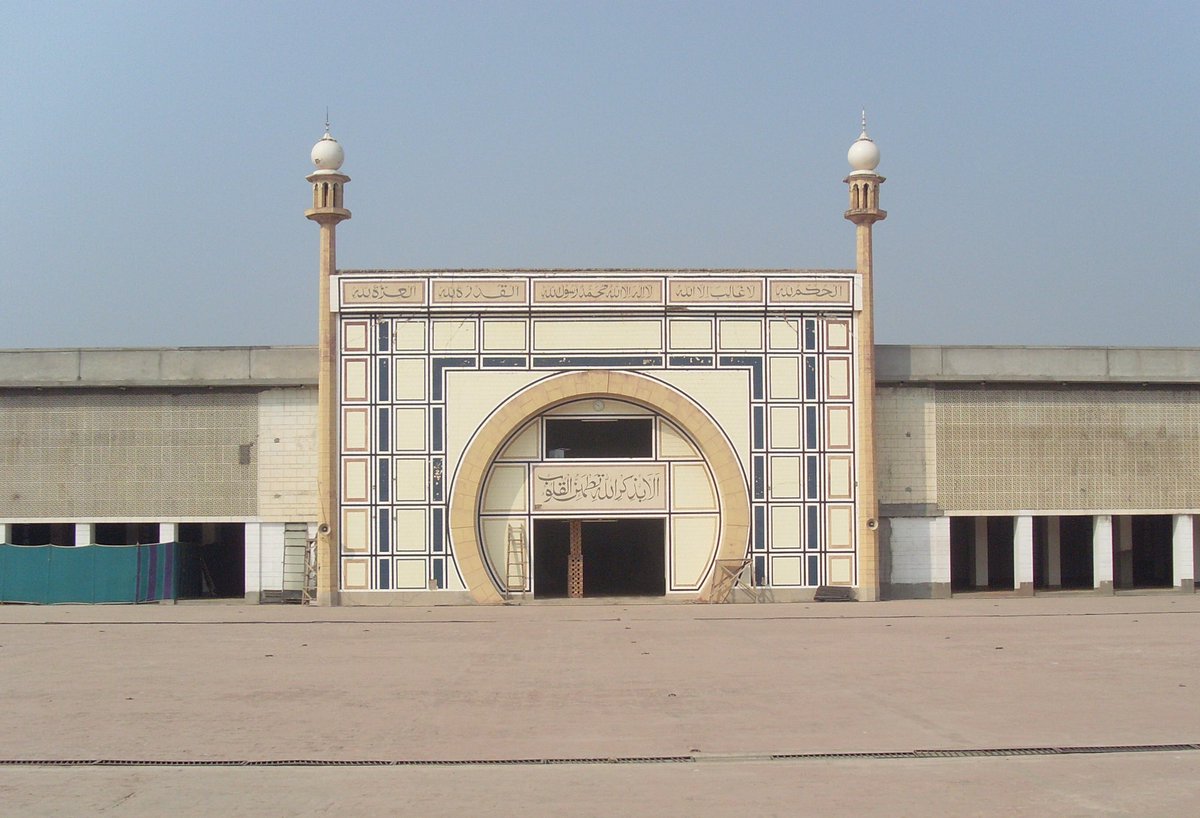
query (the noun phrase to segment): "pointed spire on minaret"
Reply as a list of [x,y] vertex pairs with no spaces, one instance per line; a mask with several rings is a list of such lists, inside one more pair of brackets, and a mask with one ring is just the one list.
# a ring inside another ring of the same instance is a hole
[[856,223],[872,223],[886,218],[887,213],[879,208],[879,187],[886,179],[875,172],[880,160],[880,151],[875,142],[867,135],[865,107],[862,112],[860,137],[850,146],[847,156],[852,171],[844,181],[850,186],[850,207],[845,214],[845,218]]

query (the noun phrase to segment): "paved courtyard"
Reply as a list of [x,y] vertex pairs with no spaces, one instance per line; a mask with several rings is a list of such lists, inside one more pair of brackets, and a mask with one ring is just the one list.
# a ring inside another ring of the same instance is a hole
[[[772,605],[532,605],[498,608],[333,609],[236,605],[0,607],[0,815],[222,815],[391,814],[770,815],[1192,815],[1200,808],[1200,749],[1170,745],[1200,745],[1200,595],[1158,595]],[[1104,750],[1137,745],[1141,751],[1074,753],[1073,748]],[[1027,752],[1005,756],[986,752],[1011,747]]]

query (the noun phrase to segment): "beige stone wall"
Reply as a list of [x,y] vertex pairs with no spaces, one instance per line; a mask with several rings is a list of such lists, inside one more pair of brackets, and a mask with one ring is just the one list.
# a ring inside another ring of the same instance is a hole
[[265,521],[286,522],[315,520],[317,513],[316,476],[317,464],[317,446],[316,439],[317,391],[311,388],[268,389],[258,395],[257,492],[259,518]]
[[[947,512],[1011,513],[1015,510],[1050,511],[1194,510],[1200,507],[1200,391],[1179,389],[941,389],[937,391],[936,442],[938,502]],[[886,441],[892,432],[889,428],[880,438]]]
[[249,464],[239,463],[242,446],[257,443],[257,395],[238,391],[189,392],[172,394],[117,390],[49,391],[6,393],[0,401],[0,516],[10,519],[165,519],[195,517],[240,518],[255,514],[256,445],[249,445]]
[[913,387],[879,387],[876,391],[875,415],[877,427],[876,445],[878,460],[877,478],[879,486],[879,502],[883,504],[907,504],[930,505],[938,503],[937,480],[937,408],[934,389]]

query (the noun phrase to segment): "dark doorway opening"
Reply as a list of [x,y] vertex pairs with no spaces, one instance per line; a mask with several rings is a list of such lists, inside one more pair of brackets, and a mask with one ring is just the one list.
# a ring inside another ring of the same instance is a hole
[[1081,589],[1092,588],[1094,584],[1093,516],[1066,516],[1060,518],[1061,579],[1063,589]]
[[975,534],[973,517],[950,517],[951,585],[952,592],[967,591],[972,589],[974,572],[974,550]]
[[1168,515],[1134,515],[1131,522],[1132,544],[1131,552],[1132,566],[1132,588],[1173,587],[1173,546],[1172,517]]
[[539,598],[566,598],[568,594],[568,563],[570,535],[570,520],[534,520],[533,566],[534,595]]
[[[626,596],[663,596],[666,592],[665,555],[665,520],[661,518],[630,518],[614,520],[582,520],[583,597]],[[568,596],[568,582],[571,520],[536,520],[534,524],[534,593],[537,598],[564,598]]]
[[563,418],[546,420],[546,458],[585,459],[608,458],[653,458],[653,418],[597,418],[577,419]]
[[[1048,590],[1083,589],[1093,588],[1093,517],[1085,515],[1034,517],[1034,548],[1035,588]],[[1057,550],[1053,544],[1057,538]]]
[[991,590],[1009,590],[1014,588],[1015,580],[1014,547],[1015,519],[1009,516],[992,516],[987,518],[988,558],[988,577],[987,588]]
[[180,571],[178,593],[180,599],[219,598],[236,598],[245,596],[245,525],[240,523],[180,523],[178,529]]
[[[995,590],[1010,590],[1014,588],[1015,571],[1013,542],[1015,523],[1014,518],[1006,516],[983,517],[951,517],[951,588],[953,592]],[[982,535],[979,520],[984,524]],[[986,564],[986,577],[982,574]]]

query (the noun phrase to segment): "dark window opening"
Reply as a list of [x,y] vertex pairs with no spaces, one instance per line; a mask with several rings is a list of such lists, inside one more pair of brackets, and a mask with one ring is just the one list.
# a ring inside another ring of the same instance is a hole
[[601,418],[571,419],[546,419],[546,436],[545,457],[550,458],[587,459],[628,458],[649,458],[653,456],[653,418],[626,419],[622,418]]
[[109,545],[126,545],[151,544],[160,542],[159,533],[160,529],[158,523],[96,523],[94,538],[96,544]]
[[70,523],[34,523],[32,524],[11,524],[9,530],[9,543],[15,545],[44,545],[75,546],[75,525]]

